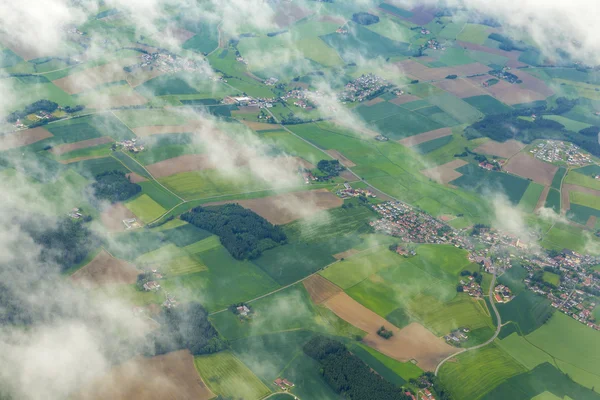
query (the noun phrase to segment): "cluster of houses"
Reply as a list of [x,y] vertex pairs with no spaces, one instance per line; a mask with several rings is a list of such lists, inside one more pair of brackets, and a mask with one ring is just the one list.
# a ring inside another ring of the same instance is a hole
[[263,81],[264,84],[268,86],[275,86],[279,81],[279,79],[274,77],[271,77]]
[[173,308],[177,306],[178,304],[174,296],[171,295],[167,293],[165,294],[166,298],[162,305],[166,308]]
[[221,101],[225,104],[233,104],[244,107],[270,108],[274,107],[273,106],[274,99],[270,98],[255,98],[248,96],[227,96]]
[[437,39],[433,38],[429,40],[428,40],[425,45],[426,48],[434,50],[445,50],[445,48],[441,45]]
[[469,296],[474,297],[479,299],[483,297],[483,292],[481,287],[479,283],[475,280],[473,276],[468,276],[466,281],[461,278],[460,283],[463,292],[469,294]]
[[248,62],[240,55],[236,57],[236,61],[241,63],[245,65],[248,65]]
[[466,243],[466,239],[456,234],[454,230],[426,213],[419,211],[404,203],[388,201],[378,204],[372,205],[372,209],[382,218],[369,223],[376,230],[394,236],[398,237],[404,242],[427,243],[452,244],[458,247],[462,247]]
[[249,307],[246,305],[244,304],[237,307],[236,306],[237,314],[243,317],[247,317],[250,313],[251,311]]
[[284,101],[286,101],[289,99],[294,99],[293,104],[298,107],[309,110],[314,108],[314,104],[309,100],[310,92],[303,90],[294,89],[289,91],[279,98]]
[[125,149],[129,151],[134,153],[138,153],[145,150],[145,146],[140,142],[137,141],[137,137],[132,139],[127,139],[120,142],[115,143],[115,146],[120,146]]
[[83,214],[82,214],[80,209],[78,208],[73,208],[68,214],[69,217],[74,219],[78,219],[83,217]]
[[499,284],[495,286],[494,291],[494,299],[499,303],[506,303],[510,301],[514,298],[514,296],[511,291],[507,286],[500,284]]
[[535,157],[543,161],[550,162],[565,162],[571,166],[580,166],[592,163],[591,157],[588,155],[582,152],[580,148],[574,144],[555,140],[545,140],[529,151],[531,152]]
[[186,58],[177,56],[168,52],[155,52],[157,53],[142,54],[141,57],[142,61],[138,64],[132,67],[128,67],[130,70],[141,69],[147,70],[156,68],[160,71],[167,73],[171,73],[183,71],[192,72],[197,71],[201,69],[201,64],[193,60]]
[[594,316],[594,309],[599,305],[594,301],[590,301],[587,294],[581,290],[575,290],[570,294],[562,293],[559,300],[557,299],[552,302],[552,306],[565,314],[595,330],[600,330],[600,325]]
[[337,191],[336,194],[340,197],[344,199],[346,198],[363,196],[367,197],[376,198],[376,195],[368,189],[353,189],[349,183],[344,183],[344,188]]
[[284,378],[277,378],[274,382],[274,384],[280,388],[282,390],[286,391],[294,387],[296,385]]
[[467,334],[470,330],[469,328],[465,327],[461,328],[459,328],[455,330],[454,330],[447,335],[444,336],[444,338],[448,344],[454,345],[458,345],[468,340],[468,336]]
[[507,72],[511,70],[511,68],[506,66],[501,69],[489,71],[489,74],[499,79],[505,80],[506,81],[512,84],[521,83],[519,77],[509,72]]
[[478,164],[480,168],[490,171],[500,171],[501,169],[501,167],[499,163],[497,162],[493,162],[491,163],[487,161],[483,161]]
[[338,95],[339,99],[342,103],[349,102],[360,102],[371,99],[373,95],[378,93],[392,86],[388,81],[374,74],[370,73],[368,74],[364,74],[347,84],[342,92]]
[[299,172],[303,179],[305,183],[305,184],[309,184],[313,181],[317,181],[319,179],[318,178],[314,176],[310,170],[305,169],[301,169]]
[[143,284],[143,289],[146,291],[156,291],[160,290],[160,286],[161,287],[159,283],[155,281],[149,281]]

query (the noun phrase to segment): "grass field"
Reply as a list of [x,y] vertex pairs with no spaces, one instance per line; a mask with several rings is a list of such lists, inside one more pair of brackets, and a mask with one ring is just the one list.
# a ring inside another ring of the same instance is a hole
[[484,114],[489,115],[501,114],[509,112],[511,109],[510,107],[491,96],[487,95],[481,95],[462,99],[467,103],[474,107],[478,110]]
[[567,213],[567,218],[573,221],[582,225],[585,225],[590,217],[593,216],[600,217],[600,211],[598,209],[571,203],[569,211]]
[[366,351],[374,358],[380,362],[393,372],[401,377],[406,381],[418,378],[423,372],[419,367],[414,364],[410,362],[400,362],[389,357],[367,346],[362,344],[358,344],[353,348],[359,347]]
[[548,283],[556,287],[558,287],[560,283],[560,275],[552,273],[553,272],[544,271],[543,277],[543,281]]
[[556,189],[550,189],[547,196],[547,197],[544,204],[544,207],[552,209],[557,213],[560,213],[561,207],[561,203],[560,192]]
[[202,246],[208,248],[200,253],[193,253],[192,258],[205,266],[207,270],[195,273],[170,277],[162,281],[162,285],[169,293],[176,293],[179,301],[200,301],[211,312],[225,308],[229,305],[250,299],[269,292],[279,287],[272,279],[259,268],[248,261],[239,261],[234,259],[223,246],[214,247],[214,241],[200,245],[193,245],[182,249],[190,253],[192,249]]
[[180,203],[182,201],[165,189],[159,185],[154,181],[146,181],[138,183],[142,188],[143,193],[148,195],[152,199],[160,205],[166,210],[170,209]]
[[[527,336],[527,340],[534,345],[566,363],[572,364],[572,365],[590,373],[600,376],[597,366],[600,365],[600,348],[596,345],[600,339],[600,332],[590,329],[586,326],[563,314],[556,312],[548,323]],[[570,340],[564,340],[567,336]]]
[[573,204],[573,203],[592,208],[600,210],[600,197],[591,194],[579,192],[572,191],[568,194],[570,194],[570,203]]
[[104,157],[106,158],[93,159],[81,161],[70,164],[74,169],[84,174],[94,176],[104,172],[111,171],[115,170],[127,173],[131,172],[127,168],[113,157]]
[[541,243],[545,248],[561,250],[565,248],[571,249],[574,251],[584,253],[587,251],[593,254],[600,252],[592,249],[598,248],[599,240],[586,233],[582,234],[581,229],[575,226],[562,223],[556,223],[544,237]]
[[483,44],[488,37],[488,29],[485,25],[467,23],[463,28],[456,38],[458,40],[469,42],[477,44]]
[[560,371],[550,363],[545,363],[538,366],[531,371],[519,374],[507,380],[483,397],[484,400],[525,399],[546,400],[567,399],[596,400],[600,399],[600,395],[592,390],[584,388],[571,380],[569,376]]
[[569,119],[559,115],[548,115],[543,118],[555,121],[561,124],[568,130],[575,132],[579,131],[592,125],[589,124]]
[[417,145],[413,147],[416,151],[422,154],[427,154],[432,152],[443,147],[449,143],[454,139],[451,135],[443,137],[428,141]]
[[[504,322],[512,321],[517,324],[521,333],[526,334],[533,332],[547,322],[550,318],[554,310],[551,305],[551,303],[547,298],[537,295],[530,291],[526,290],[519,294],[512,300],[508,303],[498,304],[496,306]],[[501,339],[503,335],[502,331],[499,336]]]
[[130,170],[147,179],[151,179],[150,174],[146,171],[144,167],[128,155],[120,151],[116,151],[112,153],[113,157],[123,164]]
[[552,357],[547,353],[527,341],[525,337],[521,336],[516,333],[512,333],[503,339],[495,342],[497,346],[503,350],[528,369],[528,371],[545,362],[553,363]]
[[227,351],[214,354],[194,357],[194,363],[196,368],[206,384],[213,392],[225,397],[248,400],[257,400],[269,394],[271,390],[253,374],[251,370],[231,353]]
[[321,160],[326,159],[331,159],[331,156],[315,148],[309,144],[294,136],[288,132],[281,130],[283,131],[271,131],[260,134],[261,138],[264,138],[266,143],[271,143],[289,155],[302,157],[304,159],[315,165]]
[[429,102],[439,107],[458,121],[462,123],[472,123],[483,117],[482,113],[468,103],[449,93],[444,92],[440,94],[428,97]]
[[571,170],[567,175],[564,181],[565,183],[577,185],[597,190],[600,190],[600,180],[597,180],[590,176],[584,175],[576,171],[578,170]]
[[534,182],[530,182],[528,186],[519,203],[520,206],[527,212],[533,212],[537,204],[539,198],[544,188],[542,185]]
[[524,368],[511,357],[495,345],[491,344],[481,349],[458,355],[455,362],[448,362],[443,365],[439,372],[439,376],[442,383],[447,387],[456,399],[479,399],[512,376],[525,372]]
[[141,195],[133,200],[126,203],[126,207],[130,210],[144,223],[148,223],[154,220],[167,211],[159,204],[146,194]]
[[498,283],[508,286],[511,290],[514,295],[518,295],[519,294],[526,289],[526,287],[523,280],[528,277],[528,273],[526,269],[520,266],[514,266],[498,277]]
[[564,167],[559,167],[552,181],[551,186],[553,189],[560,190],[561,188],[563,178],[568,170]]

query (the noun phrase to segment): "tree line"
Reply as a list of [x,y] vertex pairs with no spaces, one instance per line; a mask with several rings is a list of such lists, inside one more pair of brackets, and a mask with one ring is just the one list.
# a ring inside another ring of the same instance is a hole
[[372,399],[385,400],[407,400],[411,398],[404,390],[387,381],[371,370],[369,366],[349,351],[343,343],[323,336],[315,336],[303,346],[304,353],[319,362],[321,366],[320,372],[326,382],[333,390],[344,398],[355,400],[368,400]]
[[233,257],[239,260],[258,258],[264,251],[287,242],[287,238],[281,227],[272,224],[262,217],[252,211],[237,204],[228,204],[217,207],[197,207],[182,215],[181,219],[197,227],[208,231],[218,236],[222,245],[228,250]]

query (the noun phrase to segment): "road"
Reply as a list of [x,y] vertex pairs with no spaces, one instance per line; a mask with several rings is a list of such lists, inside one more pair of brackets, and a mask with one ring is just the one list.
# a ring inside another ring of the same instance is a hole
[[496,339],[499,334],[502,327],[501,317],[497,309],[492,295],[494,290],[496,277],[496,273],[494,271],[490,285],[488,296],[490,300],[490,303],[495,314],[497,319],[497,327],[495,332],[493,336],[484,343],[468,348],[462,349],[451,355],[442,360],[437,366],[435,370],[435,375],[437,376],[440,368],[444,363],[458,355],[469,351],[476,350],[480,348],[484,347],[491,343]]

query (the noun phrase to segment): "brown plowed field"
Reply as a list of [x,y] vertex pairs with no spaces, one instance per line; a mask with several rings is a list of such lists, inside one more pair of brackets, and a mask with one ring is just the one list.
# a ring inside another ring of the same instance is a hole
[[261,198],[253,199],[214,202],[205,204],[205,206],[232,203],[236,203],[255,212],[272,223],[278,225],[285,224],[301,218],[309,217],[321,211],[339,207],[343,204],[343,200],[332,193],[325,189],[318,189],[316,190],[288,193]]
[[179,173],[209,169],[215,169],[215,164],[211,161],[209,156],[205,154],[190,154],[169,159],[145,166],[146,168],[155,178],[160,178]]
[[[367,335],[363,340],[366,344],[382,353],[402,362],[416,360],[418,366],[424,370],[432,371],[442,359],[455,352],[455,348],[449,345],[418,323],[412,323],[402,329],[397,328],[388,321],[362,305],[342,291],[325,302],[326,306],[341,318],[367,333]],[[381,338],[376,332],[382,325],[395,334],[389,339]]]
[[522,70],[516,70],[511,72],[522,80],[521,86],[525,88],[538,93],[546,97],[553,96],[554,92],[544,81],[538,78],[533,76],[526,72]]
[[441,89],[451,93],[455,95],[460,98],[465,98],[475,96],[483,95],[487,95],[488,93],[484,91],[481,87],[474,84],[467,79],[459,78],[457,79],[447,79],[434,83],[433,85]]
[[312,300],[316,304],[320,304],[324,302],[333,296],[341,292],[343,290],[328,280],[317,274],[314,274],[302,282],[308,292]]
[[128,173],[127,175],[132,183],[136,183],[143,182],[147,180],[146,178],[137,174],[138,173],[130,172],[132,173]]
[[558,167],[540,160],[525,153],[519,153],[510,159],[504,167],[505,170],[511,173],[530,179],[543,185],[551,185],[554,176],[558,168]]
[[509,158],[521,151],[525,146],[524,144],[518,141],[514,140],[509,140],[505,142],[498,142],[490,140],[474,149],[473,151],[477,153],[482,153],[496,156],[504,158]]
[[158,134],[181,133],[187,133],[195,131],[201,127],[202,123],[198,121],[194,121],[181,125],[157,125],[137,127],[132,129],[136,136],[140,137],[144,137]]
[[274,23],[281,28],[286,27],[314,13],[310,10],[299,6],[290,2],[281,2],[277,8],[273,20]]
[[102,84],[124,80],[126,79],[128,73],[123,70],[123,66],[130,65],[140,61],[136,58],[131,58],[108,63],[100,66],[89,68],[83,71],[69,75],[63,78],[53,81],[53,83],[66,92],[70,94],[78,93],[88,89],[92,89]]
[[333,257],[339,260],[350,257],[360,252],[359,251],[359,250],[354,249],[350,249],[343,252],[338,253],[333,255]]
[[52,148],[51,152],[56,155],[60,155],[76,150],[95,146],[112,142],[115,141],[109,137],[101,137],[99,138],[89,139],[87,140],[71,143],[59,145]]
[[121,232],[125,230],[125,227],[122,221],[126,219],[136,218],[136,216],[126,207],[121,203],[117,203],[112,205],[102,213],[100,217],[101,221],[106,228],[110,232]]
[[357,165],[354,163],[343,155],[343,154],[336,150],[327,150],[326,152],[333,158],[338,160],[347,167],[354,167]]
[[433,130],[405,138],[398,141],[401,144],[405,146],[410,147],[439,138],[451,135],[452,133],[451,128],[441,128],[439,129]]
[[416,96],[407,94],[403,95],[399,96],[389,101],[391,103],[397,105],[399,105],[407,103],[414,101],[420,100],[422,99]]
[[120,365],[113,367],[106,375],[84,389],[74,398],[81,400],[119,400],[142,399],[146,400],[183,399],[206,400],[216,397],[205,384],[195,369],[194,359],[188,350],[182,350],[148,358],[137,357]]
[[74,281],[85,285],[98,286],[105,286],[115,284],[134,284],[141,271],[137,270],[133,265],[125,261],[113,257],[103,249],[91,262],[74,273],[70,278]]
[[531,102],[539,100],[543,100],[549,97],[540,93],[527,89],[516,84],[512,84],[501,79],[497,84],[485,88],[492,96],[505,103],[511,105]]
[[427,169],[421,171],[422,174],[440,183],[445,184],[458,178],[463,175],[455,170],[467,164],[464,160],[457,159],[442,165],[435,167]]
[[22,130],[12,133],[8,133],[4,135],[0,136],[0,151],[11,149],[31,144],[53,136],[50,132],[45,129],[41,127],[37,127],[29,129]]

